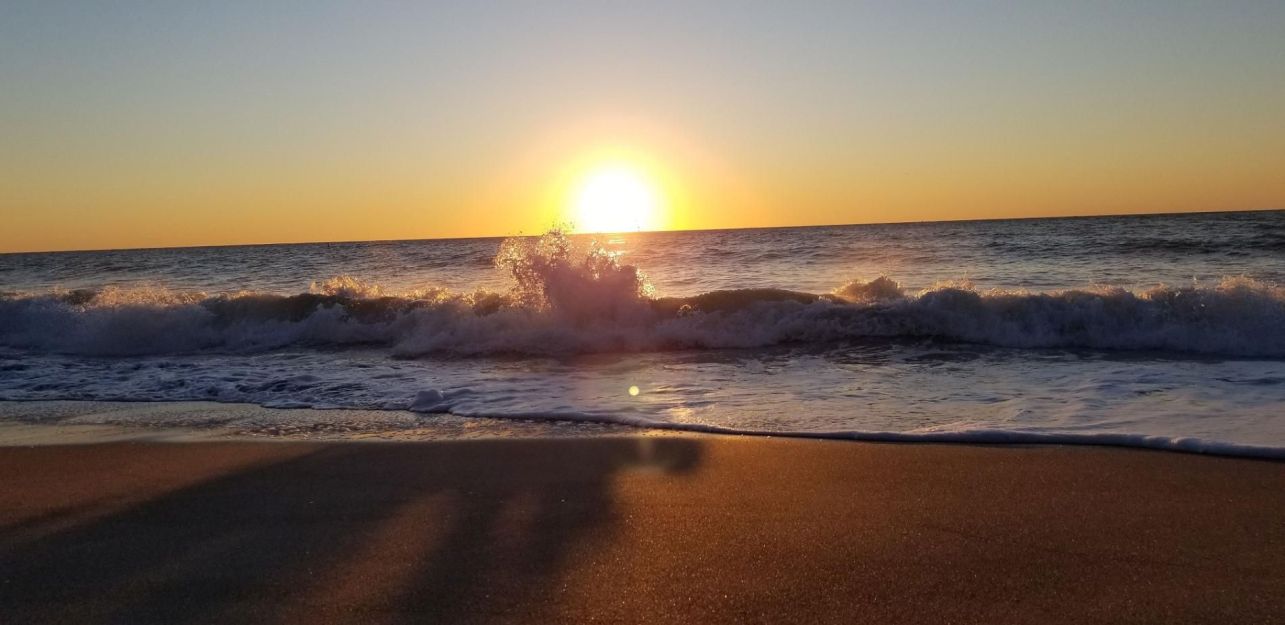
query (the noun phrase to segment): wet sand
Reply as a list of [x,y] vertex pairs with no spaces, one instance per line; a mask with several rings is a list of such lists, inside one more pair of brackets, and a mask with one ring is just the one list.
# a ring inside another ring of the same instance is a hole
[[1285,463],[1106,448],[886,444],[701,436],[389,443],[116,442],[107,444],[0,448],[0,621],[7,623],[422,623],[517,622],[866,623],[1266,623],[1285,619]]

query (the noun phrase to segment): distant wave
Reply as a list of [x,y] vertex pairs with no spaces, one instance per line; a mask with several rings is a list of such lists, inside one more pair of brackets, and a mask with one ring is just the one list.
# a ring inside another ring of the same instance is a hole
[[601,248],[581,245],[556,232],[537,239],[514,239],[504,242],[495,263],[513,277],[508,292],[454,292],[436,288],[397,294],[344,275],[314,284],[310,292],[289,296],[255,293],[209,295],[162,288],[109,288],[41,293],[0,293],[0,346],[46,353],[117,356],[215,351],[251,352],[293,347],[379,345],[402,357],[436,354],[545,354],[755,347],[791,343],[820,343],[878,338],[924,338],[1018,348],[1087,348],[1117,350],[1158,350],[1240,357],[1285,357],[1285,288],[1245,278],[1226,278],[1214,285],[1160,286],[1138,292],[1113,287],[1047,292],[980,291],[965,283],[947,283],[910,293],[888,277],[852,282],[823,295],[776,289],[736,289],[683,298],[655,297],[644,274]]
[[1257,236],[1239,238],[1232,241],[1217,242],[1192,238],[1173,238],[1157,237],[1129,238],[1117,243],[1116,253],[1145,253],[1154,252],[1164,254],[1211,254],[1220,253],[1236,255],[1247,255],[1252,251],[1276,252],[1285,250],[1285,237],[1278,233],[1264,233]]

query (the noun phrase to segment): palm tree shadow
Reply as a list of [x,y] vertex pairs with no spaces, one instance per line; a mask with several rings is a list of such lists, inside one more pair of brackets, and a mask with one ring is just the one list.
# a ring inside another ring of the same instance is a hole
[[315,453],[241,471],[147,501],[122,512],[23,543],[0,533],[0,600],[7,622],[165,623],[407,620],[456,623],[516,614],[534,614],[550,594],[568,554],[590,538],[609,535],[614,524],[613,480],[622,469],[641,468],[673,473],[690,470],[699,463],[701,443],[685,438],[508,440],[422,444],[343,444],[322,447]]

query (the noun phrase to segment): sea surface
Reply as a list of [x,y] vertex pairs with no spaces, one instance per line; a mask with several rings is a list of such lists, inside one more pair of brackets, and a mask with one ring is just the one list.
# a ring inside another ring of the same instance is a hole
[[[627,234],[221,247],[0,255],[0,400],[213,401],[329,411],[276,411],[249,426],[267,431],[391,432],[432,430],[435,420],[501,418],[544,424],[542,434],[571,433],[594,424],[888,440],[1100,443],[1285,458],[1285,211],[1263,212],[960,222]],[[163,412],[141,411],[146,425],[237,427],[227,420],[167,422]]]

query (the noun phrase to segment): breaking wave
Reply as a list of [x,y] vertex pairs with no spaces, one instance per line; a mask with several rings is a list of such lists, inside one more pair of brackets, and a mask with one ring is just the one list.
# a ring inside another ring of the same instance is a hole
[[851,282],[823,295],[778,289],[736,289],[680,298],[655,296],[644,274],[609,251],[552,232],[540,238],[515,238],[504,243],[494,263],[512,277],[508,292],[455,292],[434,287],[395,295],[378,286],[345,275],[313,284],[309,292],[289,296],[259,293],[208,294],[174,291],[162,287],[0,294],[0,346],[49,353],[116,356],[214,351],[251,352],[293,347],[381,346],[404,358],[432,354],[542,354],[756,347],[790,343],[822,343],[868,339],[924,338],[1018,348],[1085,348],[1115,350],[1156,350],[1240,357],[1285,357],[1285,288],[1245,278],[1227,278],[1213,285],[1159,286],[1141,292],[1107,287],[1047,292],[978,290],[966,283],[945,283],[911,293],[887,277]]

